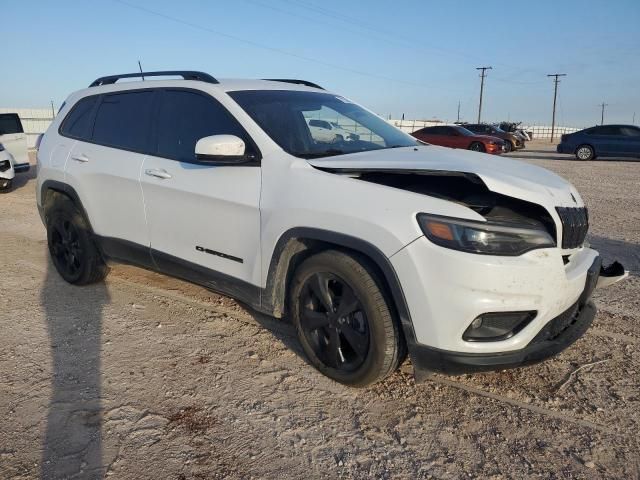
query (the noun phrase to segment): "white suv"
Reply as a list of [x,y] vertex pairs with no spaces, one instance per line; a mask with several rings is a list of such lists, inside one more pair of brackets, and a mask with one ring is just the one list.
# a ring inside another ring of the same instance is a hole
[[[65,280],[78,285],[99,281],[107,274],[107,260],[126,262],[179,277],[231,296],[261,312],[293,320],[306,355],[320,371],[339,382],[360,387],[381,379],[395,370],[408,351],[415,369],[455,372],[499,368],[536,362],[562,350],[585,332],[596,312],[589,298],[602,270],[598,253],[584,244],[588,223],[587,211],[575,187],[547,170],[508,159],[423,144],[353,102],[302,80],[219,80],[201,72],[151,72],[143,76],[180,76],[184,79],[117,82],[140,74],[103,77],[70,96],[42,140],[38,154],[37,201],[54,265]],[[329,143],[314,140],[305,119],[316,114],[356,127],[360,138]],[[603,273],[620,279],[625,273],[618,264]]]

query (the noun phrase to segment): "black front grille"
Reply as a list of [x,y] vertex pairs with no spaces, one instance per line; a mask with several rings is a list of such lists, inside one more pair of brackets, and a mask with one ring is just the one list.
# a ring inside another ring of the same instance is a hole
[[560,207],[556,207],[562,223],[562,249],[570,249],[580,247],[584,242],[588,229],[589,225],[588,210],[584,207],[580,208]]

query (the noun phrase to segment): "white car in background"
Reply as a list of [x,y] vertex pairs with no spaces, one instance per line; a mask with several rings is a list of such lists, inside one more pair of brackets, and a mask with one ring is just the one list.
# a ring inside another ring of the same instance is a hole
[[344,141],[360,140],[358,135],[343,128],[336,122],[332,122],[320,119],[307,119],[307,123],[311,134],[314,140],[320,142],[329,143]]
[[0,190],[9,190],[11,186],[16,173],[28,171],[30,167],[28,157],[26,136],[23,129],[19,116],[15,113],[2,113],[0,116]]

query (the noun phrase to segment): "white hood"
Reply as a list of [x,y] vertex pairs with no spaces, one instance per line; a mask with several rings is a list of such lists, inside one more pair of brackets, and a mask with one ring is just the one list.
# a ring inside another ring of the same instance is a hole
[[576,189],[568,182],[551,171],[518,160],[463,150],[429,145],[423,146],[385,149],[307,160],[312,166],[334,170],[359,171],[381,170],[388,171],[443,171],[472,173],[481,178],[489,190],[498,193],[540,204],[552,209],[557,206],[565,206],[570,207],[583,206],[583,202]]

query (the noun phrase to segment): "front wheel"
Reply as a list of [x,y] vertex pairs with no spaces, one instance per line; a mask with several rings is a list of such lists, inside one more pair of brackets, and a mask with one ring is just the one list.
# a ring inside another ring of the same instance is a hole
[[322,373],[341,383],[358,387],[369,385],[386,377],[396,370],[406,354],[406,347],[398,324],[394,319],[374,271],[366,260],[339,251],[329,250],[315,255],[305,260],[296,271],[290,291],[290,312],[302,346],[311,363]]
[[484,145],[480,142],[474,142],[469,146],[469,150],[474,151],[480,152],[484,152],[486,150],[485,149]]
[[512,151],[514,148],[513,144],[509,140],[505,141],[504,149],[504,153],[508,153]]
[[587,145],[580,145],[576,150],[575,155],[578,160],[586,161],[591,160],[595,158],[595,151],[591,146]]

